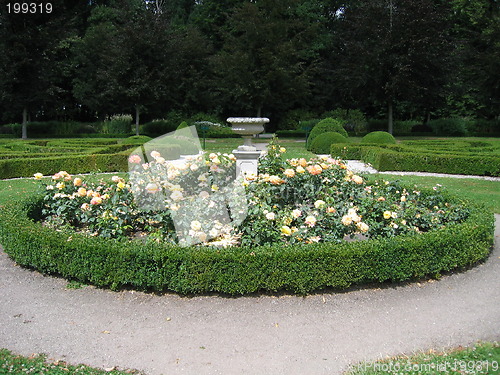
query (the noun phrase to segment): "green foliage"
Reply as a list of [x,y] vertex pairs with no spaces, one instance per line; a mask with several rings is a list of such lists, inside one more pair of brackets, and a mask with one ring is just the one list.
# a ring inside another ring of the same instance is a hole
[[349,140],[339,133],[335,132],[327,132],[320,135],[314,138],[311,143],[309,147],[310,151],[316,154],[330,154],[330,149],[332,144],[343,143],[347,143]]
[[129,134],[131,131],[132,120],[133,120],[131,115],[119,114],[121,115],[114,115],[110,117],[103,123],[102,132],[104,134]]
[[405,121],[395,121],[394,124],[393,134],[396,135],[407,135],[411,134],[412,130],[413,127],[420,124],[421,122],[413,120],[409,120]]
[[58,375],[65,374],[96,375],[117,375],[138,374],[138,372],[130,370],[126,371],[121,371],[115,370],[109,371],[93,368],[83,365],[70,365],[65,362],[61,361],[54,362],[53,360],[49,360],[46,355],[39,355],[27,357],[16,355],[5,349],[0,349],[0,369],[2,373],[11,374],[31,373],[38,374]]
[[455,269],[472,265],[488,256],[493,242],[494,217],[480,207],[471,206],[471,214],[465,222],[451,225],[427,233],[374,240],[306,245],[247,247],[219,249],[207,247],[180,248],[172,245],[155,243],[147,244],[137,242],[125,243],[110,239],[89,237],[66,230],[55,231],[29,219],[39,217],[41,208],[39,198],[27,202],[5,205],[0,208],[0,240],[5,250],[18,264],[36,269],[45,274],[57,274],[69,279],[102,287],[120,288],[131,287],[142,290],[163,291],[169,290],[184,294],[193,293],[220,292],[235,295],[264,291],[276,291],[283,290],[301,294],[327,287],[343,289],[353,285],[373,282],[400,281],[441,274]]
[[[206,134],[208,138],[240,138],[239,134],[235,134],[231,128],[232,127],[224,126],[211,126],[207,132],[207,134]],[[203,133],[200,131],[198,131],[198,134],[200,135]]]
[[313,127],[309,135],[308,142],[309,147],[314,139],[319,135],[323,133],[330,132],[336,132],[347,138],[348,137],[348,133],[343,127],[342,121],[331,118],[326,118],[322,120],[317,124]]
[[465,140],[461,141],[454,141],[432,140],[428,141],[404,141],[396,145],[360,145],[352,144],[347,146],[331,145],[331,155],[347,159],[362,160],[373,165],[373,167],[381,171],[415,171],[439,173],[481,175],[490,176],[500,176],[500,147],[494,143]]
[[361,143],[364,144],[370,143],[371,144],[396,144],[396,141],[394,137],[389,133],[382,131],[377,131],[369,133],[362,138]]
[[72,173],[88,173],[98,171],[105,172],[122,171],[126,171],[128,166],[127,161],[127,153],[102,154],[65,156],[57,156],[42,158],[19,158],[4,160],[0,160],[0,178],[10,178],[31,176],[35,173],[42,173],[45,175],[52,174],[54,170],[66,170]]
[[281,130],[300,130],[301,126],[304,121],[309,121],[315,118],[315,114],[311,112],[304,109],[298,109],[287,112],[283,119],[282,118],[280,122],[278,128]]
[[130,145],[143,144],[153,139],[147,136],[130,136],[122,141],[121,143],[123,144]]
[[151,137],[155,137],[175,131],[178,127],[178,123],[172,120],[154,120],[143,125],[143,130],[142,128],[143,133]]
[[110,139],[60,139],[56,140],[6,141],[5,145],[0,145],[0,178],[28,177],[38,172],[45,174],[52,174],[54,170],[65,170],[74,173],[81,173],[97,171],[127,171],[127,157],[130,150],[140,144],[148,141],[149,137],[132,137],[121,141]]
[[184,121],[180,123],[176,129],[177,130],[179,130],[189,127],[188,123],[185,121]]
[[412,356],[404,355],[396,357],[384,359],[373,363],[362,363],[352,366],[352,370],[345,373],[345,375],[384,375],[391,372],[393,368],[395,372],[407,375],[421,375],[424,370],[426,375],[438,375],[444,372],[469,373],[480,375],[484,375],[497,373],[500,361],[500,345],[495,342],[493,343],[477,343],[474,347],[453,349],[444,353],[433,351],[426,353],[420,353]]
[[465,136],[467,132],[466,121],[462,118],[454,117],[456,118],[445,118],[433,120],[429,121],[428,125],[432,128],[433,132],[437,135],[454,136]]
[[343,127],[348,131],[354,132],[357,136],[358,135],[366,133],[367,129],[367,121],[365,116],[361,110],[355,109],[346,109],[338,108],[334,110],[327,112],[322,115],[325,117],[329,117],[341,120],[344,122]]

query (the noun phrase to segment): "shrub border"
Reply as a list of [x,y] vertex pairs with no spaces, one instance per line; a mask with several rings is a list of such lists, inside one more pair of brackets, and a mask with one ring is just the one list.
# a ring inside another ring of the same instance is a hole
[[489,254],[493,245],[494,215],[480,206],[470,203],[471,214],[465,222],[418,235],[335,244],[327,243],[313,245],[245,247],[221,249],[192,247],[186,248],[165,244],[129,244],[113,240],[86,236],[70,231],[54,231],[29,218],[39,217],[41,209],[41,198],[33,196],[29,199],[0,207],[0,242],[9,256],[20,265],[34,269],[46,274],[56,275],[101,287],[115,289],[130,287],[135,289],[159,292],[173,291],[182,294],[190,294],[214,292],[235,295],[266,291],[274,292],[283,291],[303,294],[328,287],[346,289],[352,285],[391,281],[398,282],[417,279],[430,276],[437,277],[444,272],[470,266],[486,258]]
[[[500,176],[500,157],[496,156],[476,156],[445,154],[437,154],[430,152],[410,152],[393,150],[389,147],[381,147],[373,144],[369,145],[333,144],[330,149],[331,156],[340,157],[344,159],[352,159],[361,160],[372,165],[376,169],[380,171],[413,171],[452,174],[464,174],[486,176]],[[401,145],[394,146],[401,149]]]

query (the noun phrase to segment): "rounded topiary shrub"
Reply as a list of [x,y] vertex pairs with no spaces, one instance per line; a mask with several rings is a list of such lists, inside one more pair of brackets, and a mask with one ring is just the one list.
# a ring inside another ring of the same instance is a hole
[[308,142],[309,146],[308,147],[309,151],[313,140],[319,135],[328,132],[336,132],[347,138],[349,133],[344,129],[341,121],[336,119],[330,118],[322,119],[318,124],[314,126],[309,135]]
[[361,143],[368,144],[366,143],[375,144],[396,144],[396,140],[395,139],[390,133],[382,131],[377,131],[369,133],[362,138]]
[[347,143],[348,139],[339,133],[335,132],[328,132],[321,134],[321,136],[314,138],[310,145],[310,151],[317,154],[330,154],[330,149],[332,144],[341,143]]

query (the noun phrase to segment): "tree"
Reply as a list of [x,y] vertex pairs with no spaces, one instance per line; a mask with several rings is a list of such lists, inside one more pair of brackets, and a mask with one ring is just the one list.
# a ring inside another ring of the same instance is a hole
[[461,63],[457,65],[458,79],[450,84],[452,91],[445,109],[459,115],[488,117],[493,118],[499,115],[498,108],[500,104],[500,68],[499,64],[500,58],[500,2],[493,0],[452,0],[454,26],[453,31],[455,38],[460,42],[457,56]]
[[10,113],[14,112],[22,115],[22,139],[27,138],[27,124],[29,112],[39,110],[45,99],[45,94],[49,85],[46,74],[49,64],[47,54],[50,38],[50,29],[47,25],[50,19],[49,15],[45,13],[26,14],[20,13],[6,12],[2,8],[2,14],[0,26],[0,33],[2,41],[0,45],[2,58],[0,60],[2,75],[0,82],[2,101]]
[[453,46],[447,32],[449,26],[447,22],[449,11],[445,3],[428,0],[357,0],[348,3],[338,14],[341,20],[339,24],[337,59],[338,63],[337,76],[346,91],[358,100],[385,103],[387,109],[388,131],[392,134],[393,126],[393,113],[394,103],[399,100],[411,101],[415,106],[429,107],[441,99],[442,95],[441,89],[446,81],[449,64],[448,57]]
[[212,59],[221,101],[226,104],[226,109],[234,113],[244,113],[260,116],[266,107],[268,114],[272,110],[275,117],[292,108],[306,98],[309,92],[309,76],[311,61],[306,54],[309,50],[305,47],[312,41],[314,36],[309,25],[302,22],[300,18],[296,17],[297,1],[278,1],[265,0],[245,3],[236,9],[229,19],[222,50]]

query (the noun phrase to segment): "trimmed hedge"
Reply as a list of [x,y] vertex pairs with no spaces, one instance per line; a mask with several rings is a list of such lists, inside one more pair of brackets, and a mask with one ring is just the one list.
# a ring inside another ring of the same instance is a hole
[[[335,132],[339,133],[346,138],[348,138],[348,132],[343,128],[343,124],[340,120],[331,118],[325,118],[313,127],[308,137],[308,141],[309,147],[314,139],[319,135],[328,132]],[[307,149],[310,150],[310,148]]]
[[335,132],[327,132],[320,135],[314,138],[311,143],[310,147],[310,151],[317,154],[327,154],[330,152],[330,148],[332,144],[342,143],[342,144],[347,142],[347,138],[339,133]]
[[492,155],[466,154],[456,155],[451,150],[448,154],[443,152],[439,153],[421,151],[413,152],[402,146],[386,147],[372,145],[362,146],[364,145],[333,144],[330,149],[332,157],[340,157],[347,160],[362,160],[380,171],[413,171],[452,174],[462,174],[488,176],[500,176],[500,156]]
[[369,143],[378,144],[396,144],[396,140],[395,139],[390,133],[383,131],[375,131],[367,134],[362,138],[361,143],[364,144],[371,144]]
[[70,231],[55,231],[29,218],[40,218],[41,206],[40,197],[0,207],[0,242],[9,256],[20,265],[35,269],[45,274],[52,274],[102,287],[117,289],[125,287],[158,292],[172,291],[184,294],[216,292],[238,295],[262,291],[286,291],[303,294],[327,287],[343,289],[355,284],[392,281],[397,282],[431,276],[438,276],[444,272],[472,265],[484,259],[489,255],[493,242],[494,216],[482,208],[471,205],[471,216],[464,222],[419,235],[403,236],[386,239],[312,245],[249,247],[219,249],[206,247],[182,248],[166,244],[143,244],[138,242],[128,243],[108,239],[89,237]]
[[64,156],[59,156],[40,158],[20,158],[0,160],[0,179],[32,176],[36,173],[41,173],[45,175],[50,175],[57,171],[65,170],[71,174],[84,173],[88,173],[98,171],[103,172],[128,171],[128,152],[124,151],[117,153],[99,154]]

